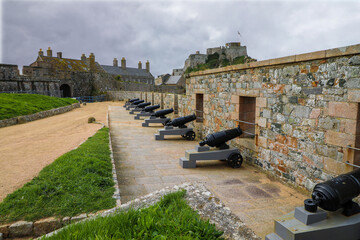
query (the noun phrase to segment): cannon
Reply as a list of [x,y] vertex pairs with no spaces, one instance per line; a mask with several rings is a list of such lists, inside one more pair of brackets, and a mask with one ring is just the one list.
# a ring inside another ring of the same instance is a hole
[[143,111],[145,107],[151,105],[151,102],[142,102],[144,103],[137,104],[135,108],[130,111],[129,114],[134,114],[135,112],[139,112]]
[[153,106],[148,106],[142,109],[142,111],[135,116],[135,117],[133,118],[138,120],[142,117],[152,116],[151,115],[155,109],[160,108],[160,105],[151,105]]
[[133,102],[125,108],[127,109],[125,110],[129,110],[136,107],[138,105],[144,102],[144,100],[137,100]]
[[167,135],[180,135],[187,140],[194,140],[196,135],[192,128],[188,128],[185,124],[195,120],[196,118],[195,114],[191,115],[190,115],[183,117],[176,118],[166,123],[164,129],[160,129],[158,134],[155,134],[155,140],[164,140],[164,136]]
[[360,239],[360,205],[356,203],[352,200],[360,195],[360,168],[351,172],[344,174],[338,176],[325,182],[316,184],[311,195],[311,198],[304,201],[304,206],[294,208],[296,209],[275,221],[275,232],[266,236],[265,240],[282,239],[280,240],[295,239],[316,239],[323,240],[328,239],[355,240]]
[[[233,168],[237,168],[241,167],[243,160],[239,150],[236,148],[230,148],[226,143],[226,142],[239,136],[240,136],[243,132],[239,126],[236,128],[222,131],[207,135],[205,139],[199,142],[199,145],[195,147],[195,150],[187,150],[185,153],[185,157],[180,158],[179,164],[184,168],[196,168],[196,160],[226,160],[229,166]],[[216,148],[211,150],[210,147]]]
[[166,123],[170,121],[170,118],[167,118],[166,115],[171,113],[174,111],[173,108],[169,108],[171,109],[166,109],[157,111],[151,114],[149,118],[144,120],[146,121],[143,124],[142,122],[142,127],[149,127],[149,124],[152,123],[161,123],[164,127],[166,124]]
[[139,100],[139,98],[133,98],[135,99],[130,99],[127,101],[123,107],[126,107],[135,101]]

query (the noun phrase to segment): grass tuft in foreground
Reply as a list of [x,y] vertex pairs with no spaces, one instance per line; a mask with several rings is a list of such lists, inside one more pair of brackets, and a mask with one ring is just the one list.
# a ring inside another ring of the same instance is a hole
[[74,99],[52,97],[43,95],[33,94],[20,94],[0,93],[0,120],[7,119],[19,116],[33,114],[39,112],[61,107],[69,105],[78,102]]
[[101,217],[69,226],[51,237],[41,239],[133,239],[219,239],[223,233],[217,230],[214,224],[211,224],[207,221],[201,220],[198,214],[189,207],[184,199],[185,190],[166,195],[155,205],[148,208],[137,210],[130,210],[126,212],[121,212],[115,215],[105,217]]
[[46,217],[53,216],[63,217],[64,216],[74,216],[81,213],[90,212],[94,212],[98,210],[111,208],[115,206],[115,201],[112,197],[114,190],[112,176],[112,169],[108,138],[108,128],[104,128],[99,130],[96,134],[76,149],[66,153],[42,170],[39,175],[19,189],[6,197],[0,205],[0,223],[9,222],[20,220],[35,220]]

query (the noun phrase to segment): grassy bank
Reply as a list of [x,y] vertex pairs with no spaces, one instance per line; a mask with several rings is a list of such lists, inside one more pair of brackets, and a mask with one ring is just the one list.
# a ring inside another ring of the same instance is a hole
[[94,212],[98,210],[111,208],[115,206],[115,201],[112,197],[114,190],[112,176],[112,168],[108,143],[108,128],[103,128],[76,149],[65,154],[43,169],[39,175],[19,189],[6,197],[0,205],[0,223],[10,222],[18,220],[36,220],[44,217],[55,216],[59,217],[68,216],[72,216],[86,212]]
[[178,192],[169,194],[163,197],[161,201],[155,205],[141,210],[131,210],[107,217],[101,217],[74,225],[72,225],[53,236],[45,239],[124,239],[213,239],[218,239],[223,234],[215,228],[215,225],[211,224],[207,221],[201,220],[198,214],[189,207],[184,199],[185,191]]
[[11,118],[19,116],[33,114],[37,112],[48,110],[55,108],[66,106],[77,102],[77,100],[72,99],[52,97],[43,95],[31,94],[20,94],[0,93],[0,120]]

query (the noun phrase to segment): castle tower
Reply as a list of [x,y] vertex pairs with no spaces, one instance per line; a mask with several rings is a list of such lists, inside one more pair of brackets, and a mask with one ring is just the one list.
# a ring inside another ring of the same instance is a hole
[[126,68],[126,59],[123,57],[121,60],[121,66],[124,71]]
[[82,55],[81,53],[81,61],[86,62],[86,57],[84,52]]
[[138,64],[138,69],[142,69],[142,64],[140,60]]
[[38,53],[38,54],[40,57],[44,56],[42,49],[40,48],[39,52]]
[[114,58],[113,62],[113,66],[116,67],[118,67],[118,62],[117,58]]
[[89,59],[90,65],[89,63],[90,67],[90,71],[95,71],[95,56],[92,52],[91,54],[90,52]]
[[57,58],[61,59],[62,57],[62,52],[57,52]]
[[85,54],[82,54],[81,58],[81,62],[82,61],[86,62],[86,58]]
[[52,57],[52,51],[50,47],[48,47],[47,53],[47,57]]
[[146,66],[146,71],[149,72],[150,72],[150,64],[148,60],[147,59]]

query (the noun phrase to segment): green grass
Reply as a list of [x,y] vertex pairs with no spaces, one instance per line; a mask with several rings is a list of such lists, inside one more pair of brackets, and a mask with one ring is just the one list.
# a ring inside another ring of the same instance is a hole
[[11,118],[19,116],[33,114],[42,111],[49,110],[55,108],[66,106],[77,102],[77,100],[73,99],[52,97],[43,95],[31,94],[20,94],[0,93],[0,120]]
[[20,220],[35,220],[46,217],[53,216],[59,217],[72,216],[86,212],[94,212],[98,210],[111,208],[115,206],[115,201],[112,197],[114,190],[112,176],[112,167],[108,142],[108,128],[103,128],[76,149],[69,152],[63,155],[42,170],[39,175],[26,184],[21,188],[10,194],[0,204],[0,223],[10,222]]
[[72,225],[51,237],[41,239],[92,239],[96,240],[105,239],[208,239],[219,239],[223,233],[217,230],[214,225],[207,221],[201,220],[198,214],[189,207],[184,199],[185,191],[178,191],[164,196],[158,203],[151,207],[139,210],[130,210],[126,212],[121,212],[115,215],[105,217],[101,217],[91,220]]

